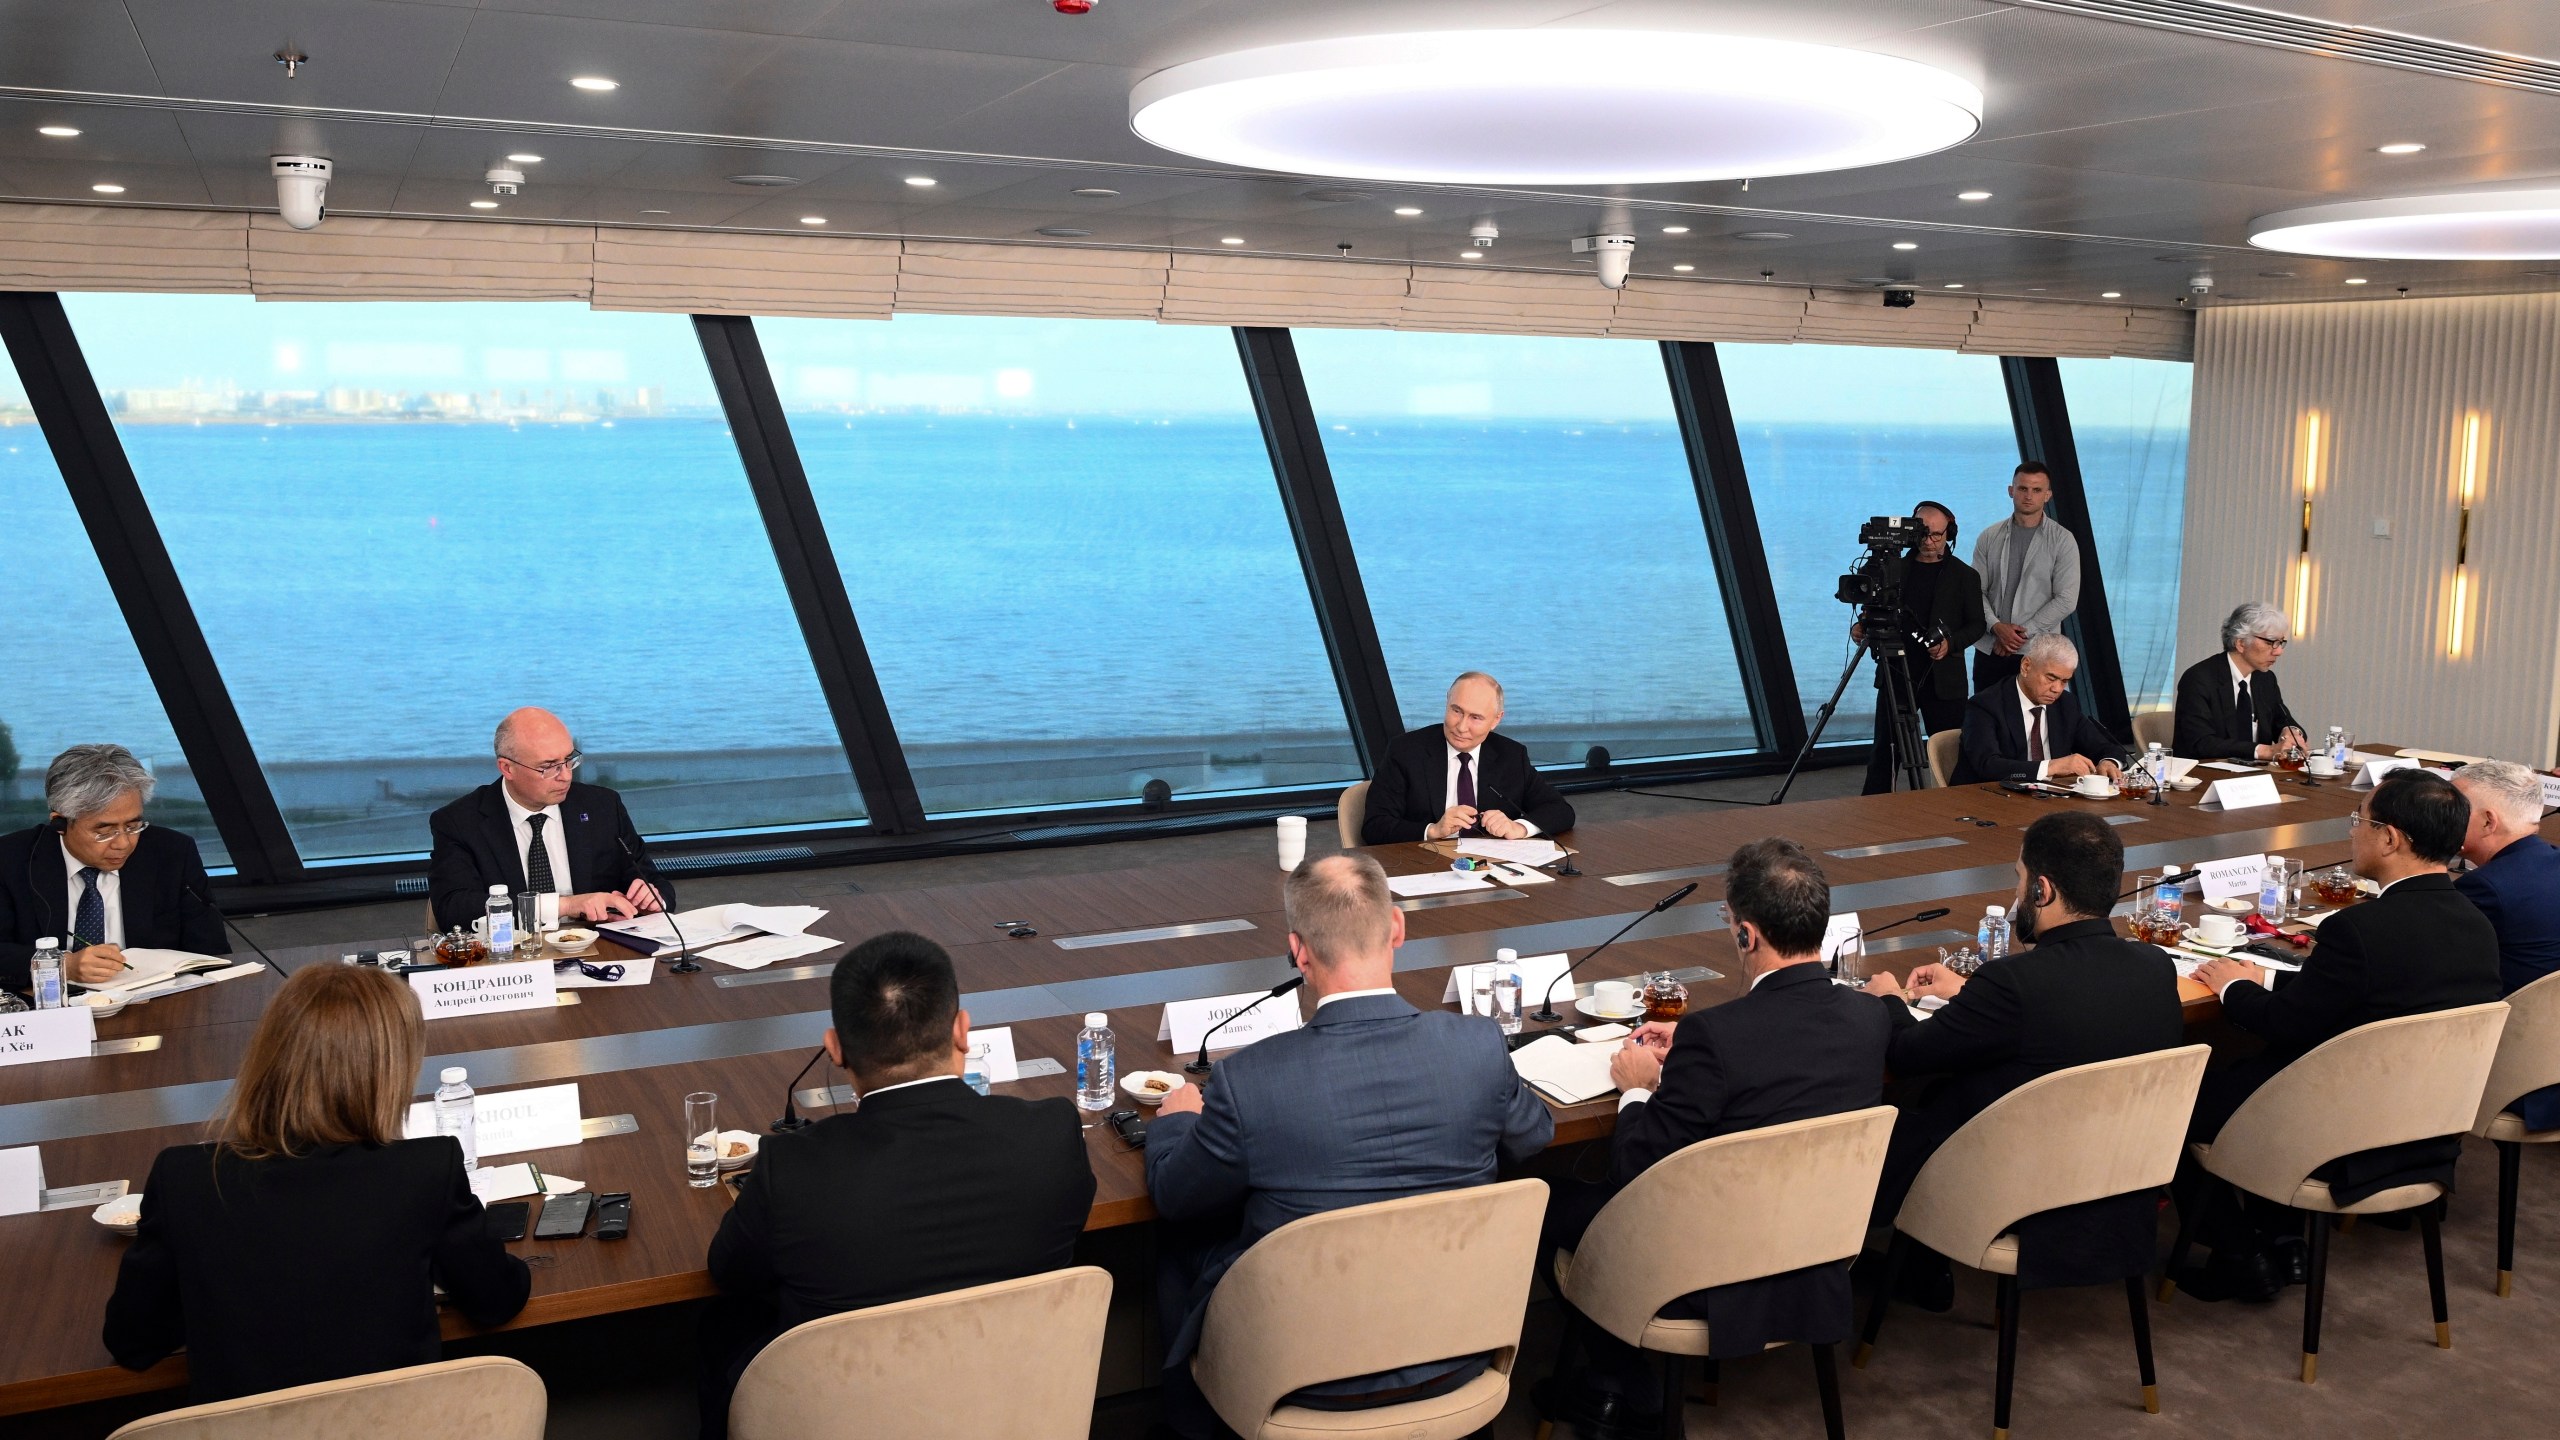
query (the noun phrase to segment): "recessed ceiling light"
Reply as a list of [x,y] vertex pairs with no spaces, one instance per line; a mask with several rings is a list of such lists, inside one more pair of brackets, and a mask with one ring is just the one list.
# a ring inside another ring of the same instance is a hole
[[104,194],[118,194],[125,193],[125,187],[115,184],[101,183],[90,186],[93,192]]
[[492,200],[474,200],[469,202],[469,207],[478,210],[493,210],[499,207],[499,202]]
[[39,127],[39,134],[55,138],[75,138],[83,132],[77,128],[65,125],[48,125]]
[[2352,286],[2359,286],[2369,283],[2366,278],[2358,277],[2344,279],[2343,283]]
[[2486,261],[2560,258],[2560,188],[2481,193],[2410,196],[2305,207],[2263,217],[2251,223],[2250,243],[2265,249],[2348,258]]
[[1953,290],[1959,290],[1965,288],[1964,284],[1951,282],[1944,285],[1942,288]]
[[1974,202],[1986,201],[1993,198],[1993,193],[1985,190],[1970,190],[1958,193],[1957,198],[1961,201]]
[[799,177],[768,173],[749,173],[727,176],[728,183],[751,188],[785,188],[802,183]]
[[1479,259],[1484,258],[1484,252],[1477,250],[1460,251],[1460,258],[1469,259]]
[[1894,56],[1822,45],[1719,34],[1538,29],[1388,34],[1296,42],[1209,57],[1156,72],[1132,90],[1131,125],[1141,138],[1178,153],[1285,172],[1428,183],[1635,183],[1761,177],[1835,170],[1909,158],[1960,144],[1979,130],[1981,91],[1953,74]]
[[1661,233],[1667,235],[1684,235],[1690,232],[1690,227],[1678,225],[1662,226]]
[[1070,193],[1078,196],[1096,198],[1116,197],[1121,194],[1120,190],[1104,187],[1082,187],[1074,190]]
[[2298,272],[2283,270],[2268,270],[2257,272],[2259,278],[2282,278],[2286,279],[2297,278]]
[[672,213],[670,210],[661,208],[641,209],[638,213],[645,215],[667,215]]
[[2377,147],[2377,153],[2389,155],[2405,155],[2419,153],[2428,148],[2423,142],[2392,142]]
[[528,153],[516,153],[505,156],[510,163],[525,164],[533,164],[542,163],[544,157],[538,154]]
[[1091,236],[1094,232],[1089,229],[1070,226],[1059,225],[1039,227],[1037,233],[1047,236],[1062,238],[1079,238]]
[[909,176],[904,178],[904,183],[912,187],[929,188],[938,184],[938,179],[928,176]]
[[594,76],[581,76],[572,78],[571,83],[575,88],[592,92],[609,92],[619,88],[619,82],[604,77]]
[[800,217],[800,223],[811,226],[821,226],[827,224],[827,218],[821,215],[809,215]]
[[1393,211],[1397,216],[1410,218],[1419,216],[1424,213],[1420,207],[1398,207]]
[[2102,298],[2115,299],[2122,298],[2122,292],[2112,291],[2102,292]]
[[1920,247],[1914,242],[1894,242],[1890,248],[1899,251],[1913,251]]
[[1694,272],[1695,266],[1691,264],[1676,264],[1671,268],[1677,272]]
[[1744,241],[1761,242],[1785,241],[1793,238],[1792,232],[1772,231],[1762,230],[1758,231],[1737,232],[1733,238]]
[[1224,245],[1237,246],[1243,245],[1245,241],[1243,237],[1231,237],[1221,237],[1219,243]]

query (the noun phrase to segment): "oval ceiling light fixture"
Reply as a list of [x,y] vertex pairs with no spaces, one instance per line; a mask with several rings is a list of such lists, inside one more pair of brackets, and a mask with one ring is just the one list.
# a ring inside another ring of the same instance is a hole
[[2422,152],[2428,148],[2423,142],[2392,142],[2376,147],[2378,153],[2397,156],[2413,154]]
[[619,89],[619,82],[609,78],[597,76],[578,76],[570,81],[574,88],[592,92],[609,92]]
[[46,125],[39,127],[39,134],[53,138],[75,138],[83,133],[78,128],[65,125]]
[[1245,50],[1177,65],[1145,78],[1131,93],[1131,127],[1141,138],[1168,150],[1213,161],[1297,173],[1415,183],[1645,183],[1764,177],[1835,170],[1910,158],[1958,145],[1978,130],[1984,98],[1975,86],[1942,70],[1890,56],[1832,46],[1712,34],[1551,28],[1355,36]]
[[1955,198],[1965,202],[1984,202],[1993,198],[1993,192],[1982,190],[1970,190],[1959,193]]
[[2270,214],[2251,223],[2250,242],[2263,249],[2345,258],[2480,261],[2560,259],[2560,189],[2535,189],[2483,193],[2428,195],[2322,205]]
[[544,157],[538,154],[530,153],[513,153],[505,157],[510,163],[521,164],[535,164],[542,163]]

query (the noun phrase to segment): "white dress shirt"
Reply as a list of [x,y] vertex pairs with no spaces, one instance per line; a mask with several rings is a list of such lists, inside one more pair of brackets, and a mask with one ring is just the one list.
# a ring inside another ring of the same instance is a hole
[[965,1076],[949,1074],[940,1074],[880,1087],[872,1090],[860,1092],[860,1099],[866,1100],[878,1095],[892,1091],[946,1080],[953,1081],[963,1080]]
[[[2024,731],[2031,739],[2036,733],[2038,708],[2046,710],[2045,720],[2050,721],[2050,707],[2039,707],[2028,698],[2022,687],[2015,687],[2020,701]],[[2038,763],[2033,779],[2046,780],[2053,759],[2054,737],[2049,722],[2043,730],[2043,747],[2047,753],[2045,759]]]
[[1459,755],[1469,756],[1469,766],[1475,781],[1478,810],[1497,809],[1520,825],[1525,836],[1535,836],[1541,833],[1536,824],[1507,806],[1520,804],[1518,797],[1502,796],[1502,804],[1487,805],[1484,790],[1481,745],[1474,751],[1462,751],[1446,742],[1444,736],[1445,765],[1444,812],[1458,804]]
[[522,873],[529,878],[532,872],[530,849],[534,831],[527,818],[537,812],[548,817],[543,829],[543,839],[553,881],[553,894],[578,894],[567,861],[566,845],[561,833],[561,814],[559,805],[551,805],[538,812],[524,807],[501,785],[501,790],[510,818]]
[[1346,999],[1399,994],[1392,986],[1348,991],[1336,992],[1322,996],[1316,1002],[1315,1009],[1320,1011],[1323,1006],[1332,1002]]
[[[120,901],[120,871],[99,868],[97,876],[97,887],[104,906],[104,935],[86,937],[93,943],[121,946],[124,942],[125,930]],[[76,942],[70,931],[77,923],[80,903],[85,887],[80,874],[84,864],[65,845],[62,850],[67,876],[66,933],[59,938],[66,948]]]

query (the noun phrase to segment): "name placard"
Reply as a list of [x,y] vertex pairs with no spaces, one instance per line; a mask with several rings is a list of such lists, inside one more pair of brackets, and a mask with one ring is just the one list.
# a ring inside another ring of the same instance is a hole
[[1170,1042],[1172,1050],[1185,1054],[1196,1054],[1207,1032],[1260,1000],[1263,1004],[1216,1033],[1216,1049],[1236,1049],[1263,1038],[1301,1028],[1298,992],[1267,999],[1268,990],[1240,994],[1174,1002],[1165,1006],[1157,1039]]
[[2356,777],[2350,787],[2354,789],[2369,789],[2374,787],[2384,775],[2397,770],[2418,768],[2417,760],[2401,757],[2367,759],[2359,768]]
[[[474,1094],[474,1137],[478,1158],[578,1145],[583,1137],[578,1085],[573,1083],[552,1086]],[[436,1134],[432,1100],[412,1104],[403,1130],[406,1138],[422,1138]]]
[[0,1215],[35,1213],[42,1208],[44,1185],[43,1170],[38,1146],[24,1146],[0,1151]]
[[95,1014],[88,1006],[67,1006],[0,1015],[0,1067],[90,1057],[95,1039]]
[[2560,808],[2560,776],[2546,775],[2539,776],[2543,794],[2542,802],[2546,811]]
[[[1560,1003],[1569,1003],[1573,997],[1571,989],[1557,983],[1571,963],[1564,951],[1548,954],[1519,957],[1507,968],[1521,977],[1524,1012],[1537,1010],[1552,987]],[[1480,974],[1489,983],[1492,974],[1503,968],[1499,961],[1453,967],[1444,989],[1443,1003],[1455,1003],[1463,1014],[1484,1014],[1476,1005],[1474,990]]]
[[988,1049],[984,1062],[984,1076],[989,1084],[1012,1083],[1019,1079],[1019,1064],[1011,1028],[1007,1027],[972,1028],[968,1037],[973,1050],[982,1045]]
[[1820,950],[1822,960],[1827,967],[1839,959],[1843,953],[1863,954],[1860,917],[1856,911],[1829,917]]
[[2215,782],[2208,789],[2205,801],[2227,811],[2279,804],[2280,800],[2274,777],[2261,774]]
[[529,963],[484,965],[452,970],[419,972],[408,977],[427,1021],[464,1015],[553,1007],[557,991],[555,973],[548,960]]
[[2256,899],[2264,882],[2266,857],[2261,853],[2202,863],[2197,869],[2201,882],[2203,898],[2208,901],[2237,898]]

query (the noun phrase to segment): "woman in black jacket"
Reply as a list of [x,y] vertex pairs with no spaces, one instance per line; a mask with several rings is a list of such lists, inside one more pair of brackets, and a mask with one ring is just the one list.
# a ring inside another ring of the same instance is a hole
[[107,1306],[103,1341],[119,1363],[138,1371],[185,1347],[195,1401],[203,1402],[436,1361],[441,1353],[434,1286],[443,1285],[458,1311],[479,1325],[500,1324],[523,1308],[531,1286],[528,1268],[488,1234],[482,1205],[470,1189],[459,1144],[449,1136],[403,1140],[403,1125],[425,1050],[422,1018],[413,993],[395,977],[369,968],[314,964],[291,977],[263,1014],[212,1142],[163,1150],[146,1182],[139,1229]]

